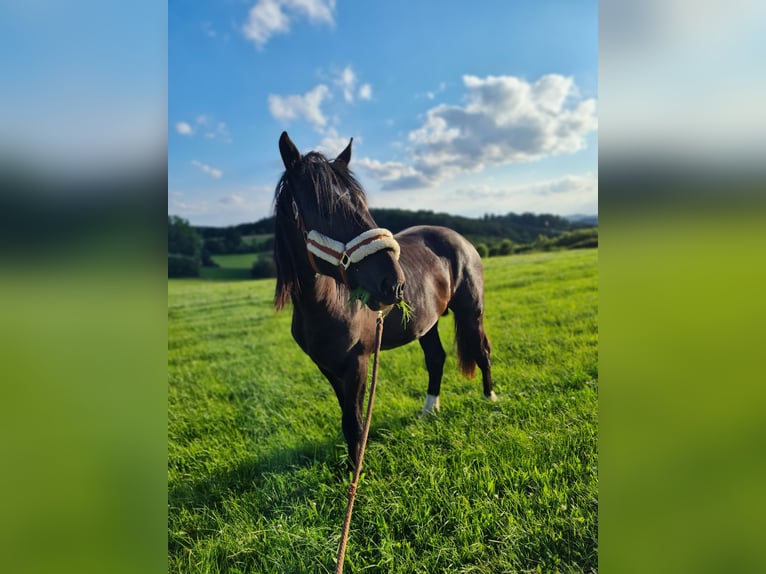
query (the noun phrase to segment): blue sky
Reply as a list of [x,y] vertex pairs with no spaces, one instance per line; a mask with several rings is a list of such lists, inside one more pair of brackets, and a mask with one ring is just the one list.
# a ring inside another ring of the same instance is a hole
[[352,167],[367,191],[370,206],[436,210],[471,216],[527,211],[567,214],[597,212],[597,2],[417,1],[355,2],[339,0],[224,0],[202,3],[170,1],[168,11],[168,211],[199,225],[227,225],[256,220],[271,213],[274,187],[283,170],[276,142],[285,129],[302,152],[317,149],[334,158],[354,136]]
[[167,137],[166,101],[167,69],[166,53],[168,20],[164,4],[149,0],[135,0],[129,3],[94,0],[45,1],[0,1],[0,153],[33,166],[36,171],[49,171],[53,181],[72,176],[120,177],[164,160]]

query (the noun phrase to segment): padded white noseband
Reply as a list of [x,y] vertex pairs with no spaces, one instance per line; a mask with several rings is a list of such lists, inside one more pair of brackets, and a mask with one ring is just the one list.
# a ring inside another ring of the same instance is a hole
[[306,240],[308,251],[331,264],[348,269],[350,264],[357,263],[366,257],[383,249],[393,249],[396,261],[400,258],[400,246],[389,230],[381,228],[374,228],[360,234],[345,244],[328,237],[314,230],[308,232]]

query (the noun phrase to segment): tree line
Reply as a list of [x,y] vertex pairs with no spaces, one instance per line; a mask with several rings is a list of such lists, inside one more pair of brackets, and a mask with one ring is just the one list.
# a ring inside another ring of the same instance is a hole
[[[401,209],[372,209],[371,213],[377,224],[396,233],[413,225],[438,225],[452,228],[472,242],[482,257],[537,251],[591,247],[598,246],[598,231],[592,220],[574,221],[553,214],[511,213],[504,215],[487,214],[477,219],[426,210],[413,211]],[[168,216],[168,277],[199,276],[201,266],[216,266],[213,256],[224,254],[253,253],[272,253],[275,217],[266,217],[255,222],[226,227],[192,226],[185,220],[177,216]],[[273,264],[261,256],[252,271],[252,276],[272,276]]]
[[[478,219],[427,210],[412,211],[403,209],[374,208],[369,210],[378,226],[386,228],[395,233],[415,225],[437,225],[448,227],[469,238],[507,238],[516,243],[529,243],[534,241],[540,234],[551,237],[577,229],[596,226],[597,222],[589,221],[572,221],[560,216],[550,214],[510,213],[503,215],[486,214]],[[199,226],[195,228],[203,239],[220,238],[226,234],[236,232],[242,237],[272,234],[274,230],[274,217],[270,216],[251,223],[245,223],[226,228]]]

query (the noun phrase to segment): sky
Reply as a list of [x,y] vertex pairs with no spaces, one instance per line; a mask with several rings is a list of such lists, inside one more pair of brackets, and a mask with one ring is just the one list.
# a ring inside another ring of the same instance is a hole
[[118,173],[135,173],[165,160],[167,135],[167,12],[164,5],[153,0],[135,0],[131,2],[104,2],[100,0],[5,0],[0,4],[0,156],[30,165],[35,172],[49,171],[53,182],[67,177],[106,176],[110,179]]
[[170,1],[168,7],[168,212],[188,219],[192,224],[222,226],[255,221],[271,214],[275,186],[283,170],[277,139],[285,129],[302,153],[317,150],[334,159],[353,138],[351,167],[366,190],[370,207],[424,209],[474,217],[490,213],[596,214],[598,210],[598,13],[597,2],[468,0],[357,2],[338,0],[220,0],[213,2]]

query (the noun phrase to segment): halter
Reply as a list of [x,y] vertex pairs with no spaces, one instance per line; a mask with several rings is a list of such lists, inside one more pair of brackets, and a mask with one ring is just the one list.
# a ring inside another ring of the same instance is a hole
[[294,199],[292,199],[292,205],[293,215],[297,225],[304,235],[310,264],[315,273],[321,274],[314,258],[315,256],[339,268],[340,273],[344,283],[348,286],[346,271],[352,263],[358,263],[366,257],[384,249],[392,249],[397,262],[400,254],[400,246],[389,230],[382,228],[374,228],[361,233],[346,243],[335,240],[315,230],[307,230],[300,215],[298,207]]

